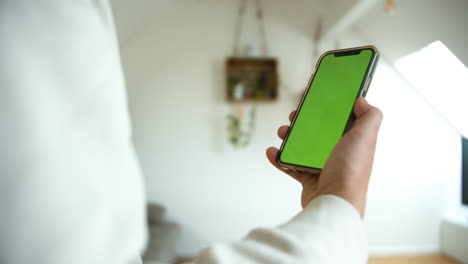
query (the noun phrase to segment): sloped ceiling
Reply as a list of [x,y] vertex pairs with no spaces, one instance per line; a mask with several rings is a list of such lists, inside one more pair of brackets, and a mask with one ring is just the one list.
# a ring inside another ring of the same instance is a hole
[[[151,23],[153,18],[162,10],[176,1],[181,2],[186,2],[191,4],[196,3],[202,5],[211,5],[225,2],[237,7],[237,3],[232,0],[136,0],[132,1],[128,0],[111,0],[111,2],[116,22],[120,44],[124,44],[140,31],[144,29],[146,25]],[[349,9],[357,0],[288,0],[287,5],[295,6],[308,11],[310,10],[311,16],[323,15],[325,27],[329,26]],[[284,5],[284,0],[263,0],[263,4],[268,13],[267,16],[275,16],[276,19],[284,19],[286,24],[290,22],[282,16],[281,10],[268,9],[268,5],[273,5],[282,2]]]
[[139,0],[110,0],[111,3],[117,28],[118,36],[120,44],[124,43],[140,30],[143,28],[146,23],[151,23],[151,19],[152,17],[158,9],[158,5],[162,4],[162,2],[167,2],[169,1]]
[[[383,0],[262,0],[264,5],[267,15],[290,25],[307,34],[313,34],[314,24],[304,26],[304,23],[295,23],[287,19],[283,9],[273,7],[284,6],[291,7],[291,10],[299,10],[310,13],[311,18],[320,16],[323,18],[324,30],[323,34],[335,31],[333,37],[339,37],[340,32],[354,27],[365,39],[379,48],[390,61],[416,50],[436,40],[441,40],[468,66],[468,54],[465,47],[468,42],[468,34],[464,33],[468,24],[468,18],[465,14],[468,9],[468,0],[452,0],[448,1],[428,0],[395,1],[396,6],[394,15],[385,14],[383,10]],[[233,12],[237,12],[238,1],[228,0],[110,0],[113,8],[120,42],[122,46],[153,22],[160,12],[164,12],[165,8],[173,7],[185,3],[193,5],[198,4],[207,6],[222,4],[233,9]]]
[[377,5],[371,8],[355,23],[356,28],[366,40],[371,41],[378,47],[386,59],[392,62],[400,57],[420,49],[432,42],[440,39],[467,67],[468,65],[468,52],[466,48],[468,41],[468,16],[466,15],[468,10],[468,0],[452,0],[448,1],[432,0],[412,0],[410,1],[396,1],[396,5],[394,14],[390,15],[384,13],[383,5]]

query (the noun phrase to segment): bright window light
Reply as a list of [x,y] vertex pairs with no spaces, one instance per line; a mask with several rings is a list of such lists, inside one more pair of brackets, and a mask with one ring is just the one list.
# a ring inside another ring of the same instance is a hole
[[441,41],[437,41],[430,44],[421,50],[398,59],[394,64],[397,69],[411,85],[415,87],[424,98],[463,136],[468,137],[468,69]]

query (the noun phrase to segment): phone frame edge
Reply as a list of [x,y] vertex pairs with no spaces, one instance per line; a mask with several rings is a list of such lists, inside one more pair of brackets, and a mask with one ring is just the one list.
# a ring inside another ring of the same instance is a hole
[[[305,88],[301,99],[296,109],[296,113],[291,122],[288,130],[286,135],[276,156],[276,160],[280,167],[285,170],[301,171],[319,175],[322,169],[290,164],[281,162],[280,157],[282,151],[289,136],[291,130],[296,120],[298,111],[302,106],[303,102],[313,80],[317,70],[320,63],[324,57],[330,54],[349,51],[354,50],[361,50],[370,49],[374,52],[373,57],[366,74],[357,97],[356,99],[360,97],[365,97],[373,77],[376,67],[378,61],[380,56],[378,49],[372,45],[368,45],[364,46],[361,46],[343,49],[339,49],[327,51],[322,54],[318,59],[314,69]],[[343,135],[349,130],[354,122],[353,118],[353,114],[351,111],[351,115],[345,128]]]

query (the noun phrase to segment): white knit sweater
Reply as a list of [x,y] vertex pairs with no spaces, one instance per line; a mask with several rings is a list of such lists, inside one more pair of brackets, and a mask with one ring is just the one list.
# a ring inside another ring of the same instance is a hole
[[301,264],[310,263],[314,264],[367,263],[367,245],[364,226],[357,211],[347,202],[340,198],[331,195],[321,196],[310,202],[304,210],[287,223],[276,228],[267,229],[261,228],[253,230],[240,242],[232,244],[216,244],[204,250],[199,254],[196,263],[220,263],[224,264],[245,263],[251,264],[262,263],[274,264],[287,263]]
[[[145,198],[141,175],[131,141],[131,134],[125,92],[112,17],[108,2],[104,0],[1,0],[0,5],[0,125],[0,212],[0,263],[5,264],[124,264],[134,262],[146,242]],[[197,259],[197,263],[366,263],[366,244],[363,224],[357,212],[349,203],[335,196],[323,196],[314,200],[299,214],[286,224],[274,229],[255,229],[241,242],[230,244],[216,244],[202,251]]]

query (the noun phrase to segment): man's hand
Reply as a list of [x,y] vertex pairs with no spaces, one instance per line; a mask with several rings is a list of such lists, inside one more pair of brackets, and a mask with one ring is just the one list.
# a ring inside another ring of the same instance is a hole
[[[288,171],[280,168],[276,160],[278,149],[274,147],[268,148],[266,152],[268,159],[275,167],[289,175],[302,184],[303,188],[301,200],[303,208],[312,200],[320,195],[331,194],[341,197],[351,203],[359,212],[363,217],[364,213],[368,184],[373,163],[376,141],[378,132],[382,118],[382,114],[379,109],[368,104],[364,98],[358,98],[355,104],[354,111],[356,118],[353,128],[344,135],[336,145],[319,176],[308,173],[295,171]],[[278,135],[282,140],[286,136],[289,126],[281,126],[278,130]],[[292,121],[296,113],[294,110],[288,118]]]

